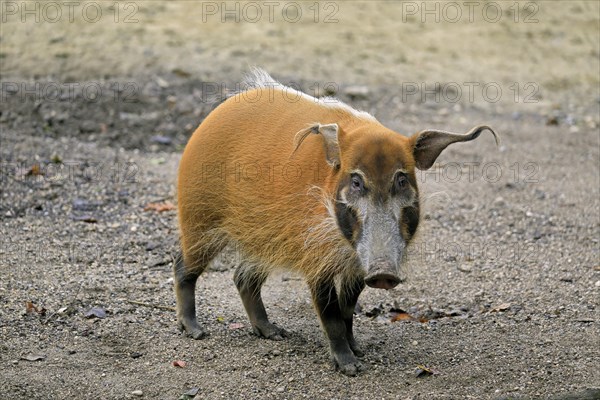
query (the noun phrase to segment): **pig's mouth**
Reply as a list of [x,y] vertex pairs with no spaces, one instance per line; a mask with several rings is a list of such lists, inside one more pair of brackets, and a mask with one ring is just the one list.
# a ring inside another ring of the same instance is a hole
[[370,287],[380,289],[387,289],[385,290],[391,289],[397,286],[402,280],[398,276],[388,273],[379,273],[377,274],[370,275],[365,278],[365,283]]

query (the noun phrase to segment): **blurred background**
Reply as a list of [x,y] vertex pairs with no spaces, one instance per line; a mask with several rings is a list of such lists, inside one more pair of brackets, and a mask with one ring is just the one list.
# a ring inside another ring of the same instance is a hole
[[[600,4],[596,1],[514,2],[409,2],[373,1],[331,2],[211,2],[189,1],[81,2],[69,6],[53,2],[22,2],[2,1],[1,79],[46,79],[64,82],[88,80],[111,80],[135,77],[160,77],[167,80],[173,76],[201,81],[236,82],[249,66],[261,66],[276,76],[319,82],[347,84],[400,86],[404,83],[458,83],[466,93],[465,82],[498,84],[502,89],[501,102],[514,103],[515,97],[521,109],[523,101],[540,100],[542,106],[554,102],[571,101],[585,107],[598,102],[599,65],[598,18]],[[475,87],[475,102],[484,102],[480,87]],[[489,99],[496,97],[490,88]],[[536,86],[524,88],[529,81]]]
[[[517,119],[525,115],[537,116],[550,124],[564,123],[573,131],[598,126],[600,65],[598,19],[600,3],[595,1],[515,2],[421,2],[363,1],[341,2],[209,2],[193,1],[79,2],[74,3],[2,1],[1,16],[0,60],[3,100],[24,102],[36,97],[40,103],[79,96],[97,102],[120,103],[115,115],[122,111],[148,114],[138,122],[158,134],[174,137],[181,146],[202,117],[240,81],[244,72],[253,66],[263,67],[276,78],[316,96],[335,94],[374,114],[383,122],[410,134],[423,119],[421,103],[437,113],[425,117],[437,124],[464,124],[459,115],[463,107],[503,113]],[[104,132],[104,137],[119,140],[119,132],[99,128],[110,116],[102,115],[103,121],[84,123],[84,133]],[[150,114],[153,101],[184,112],[169,116],[170,126],[155,121],[164,108],[155,107],[159,114]],[[129,131],[124,146],[142,146],[141,140],[131,140]],[[36,89],[22,82],[38,81]],[[189,98],[181,98],[181,91],[192,94]],[[57,109],[59,119],[69,119]],[[108,125],[120,125],[119,117]]]

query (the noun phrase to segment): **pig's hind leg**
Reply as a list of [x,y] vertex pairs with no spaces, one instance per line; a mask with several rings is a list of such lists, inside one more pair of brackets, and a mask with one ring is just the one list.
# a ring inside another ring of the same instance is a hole
[[243,260],[236,270],[234,276],[234,281],[238,290],[245,309],[252,325],[254,332],[259,336],[273,340],[282,340],[286,336],[286,332],[269,321],[261,296],[261,288],[267,277],[267,272],[261,269],[259,264],[254,263],[248,260]]
[[179,329],[195,339],[201,339],[209,334],[197,323],[195,300],[195,291],[197,279],[206,268],[208,264],[222,248],[221,245],[199,254],[195,253],[189,254],[185,258],[181,253],[177,255],[174,265],[174,276],[177,305],[177,314]]

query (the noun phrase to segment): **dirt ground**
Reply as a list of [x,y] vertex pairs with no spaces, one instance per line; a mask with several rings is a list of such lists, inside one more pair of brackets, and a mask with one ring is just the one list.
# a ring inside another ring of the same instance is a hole
[[[159,1],[77,3],[71,11],[63,3],[1,1],[0,6],[0,183],[0,399],[179,399],[297,399],[600,399],[600,75],[600,3],[593,1],[483,2],[470,12],[463,2],[240,2]],[[188,137],[227,90],[235,89],[245,70],[254,65],[262,66],[280,80],[316,95],[333,93],[353,106],[373,113],[382,123],[406,135],[430,127],[463,132],[477,124],[489,124],[501,135],[501,146],[495,147],[491,136],[446,150],[432,170],[419,175],[425,206],[419,235],[407,258],[408,281],[389,292],[367,289],[360,297],[355,326],[368,370],[353,378],[335,372],[303,278],[284,271],[270,278],[262,292],[271,319],[291,333],[289,338],[277,343],[254,336],[231,278],[237,259],[234,251],[225,252],[198,281],[198,316],[211,335],[200,342],[181,336],[177,329],[171,268],[178,241],[175,205],[177,164]],[[151,203],[167,203],[166,211],[146,210]]]

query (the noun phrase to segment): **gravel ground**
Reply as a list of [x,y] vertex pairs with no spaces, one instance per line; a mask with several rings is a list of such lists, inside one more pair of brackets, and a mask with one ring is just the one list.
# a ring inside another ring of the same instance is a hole
[[[467,101],[423,101],[419,96],[403,97],[407,87],[393,76],[394,60],[411,49],[391,50],[378,58],[365,46],[366,64],[351,61],[352,52],[344,49],[337,60],[328,40],[318,52],[321,32],[307,33],[307,23],[298,27],[307,43],[290,36],[285,24],[240,24],[250,37],[217,39],[222,31],[196,44],[203,49],[229,49],[218,56],[194,48],[191,16],[184,16],[188,2],[142,3],[139,14],[153,16],[135,25],[139,45],[128,52],[123,41],[111,41],[111,24],[82,25],[81,36],[68,35],[78,24],[51,28],[44,24],[27,39],[23,24],[1,35],[2,90],[0,121],[1,192],[0,213],[0,399],[132,398],[175,399],[192,390],[187,398],[338,399],[600,399],[600,200],[600,90],[598,86],[598,12],[593,2],[558,2],[554,10],[538,1],[540,24],[524,27],[513,24],[397,24],[408,41],[417,39],[425,26],[438,33],[438,51],[422,48],[401,65],[403,77],[419,69],[411,80],[427,82],[426,71],[439,73],[437,55],[465,54],[462,64],[450,56],[445,81],[509,82],[493,74],[512,76],[502,55],[516,52],[510,38],[530,32],[532,50],[516,61],[524,83],[532,77],[541,86],[538,103]],[[231,249],[223,254],[199,280],[198,315],[211,336],[199,342],[184,337],[177,331],[171,267],[178,244],[176,213],[175,179],[179,157],[190,134],[215,105],[206,100],[221,97],[221,88],[206,84],[206,77],[233,88],[248,64],[262,64],[284,82],[294,82],[310,93],[335,78],[337,96],[356,107],[370,111],[387,126],[407,135],[426,127],[464,131],[481,122],[493,126],[502,139],[498,149],[489,136],[446,150],[433,169],[419,176],[425,205],[423,224],[407,260],[409,281],[390,291],[364,290],[356,314],[356,335],[365,350],[368,370],[353,379],[334,372],[326,344],[302,278],[285,272],[271,277],[262,291],[270,318],[291,333],[282,343],[263,340],[253,335],[232,279],[236,256]],[[385,50],[387,41],[398,40],[389,31],[396,8],[379,25],[370,20],[354,34],[354,42],[365,36]],[[343,41],[359,20],[374,11],[368,3],[340,7],[337,40]],[[496,51],[477,56],[460,35],[488,27],[498,35]],[[268,30],[265,41],[265,61],[233,51],[257,38],[262,27]],[[51,84],[77,82],[78,88],[51,98]],[[106,53],[91,57],[99,44],[91,39],[105,31]],[[310,64],[295,68],[302,50],[312,45]],[[154,64],[135,64],[152,47]],[[21,84],[39,84],[33,95],[24,96]],[[235,24],[215,24],[215,29],[233,32]],[[32,43],[32,51],[15,52],[20,43]],[[455,40],[439,45],[445,28]],[[44,54],[51,55],[42,75],[39,70]],[[159,203],[166,207],[160,212],[146,206]],[[45,50],[42,38],[56,43]],[[185,368],[173,366],[173,361],[185,361]],[[277,58],[269,46],[280,45]]]

